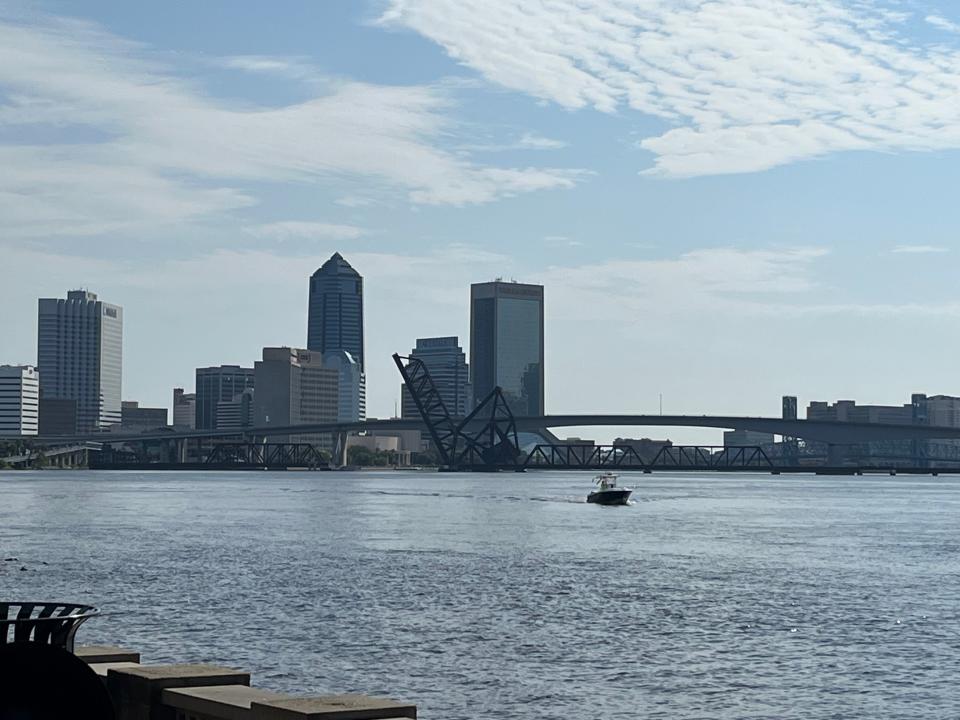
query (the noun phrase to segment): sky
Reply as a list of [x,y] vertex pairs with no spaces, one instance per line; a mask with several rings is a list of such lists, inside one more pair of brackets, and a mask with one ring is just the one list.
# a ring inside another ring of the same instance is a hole
[[[546,286],[546,412],[656,413],[681,414],[779,415],[781,396],[900,405],[914,392],[960,395],[960,311],[956,267],[960,221],[960,6],[946,0],[304,0],[138,3],[83,0],[0,0],[0,363],[36,363],[36,300],[83,287],[124,308],[124,399],[169,407],[173,386],[192,388],[194,367],[223,364],[252,365],[265,345],[305,345],[308,277],[337,250],[365,277],[368,415],[392,416],[401,383],[390,355],[409,351],[418,336],[455,335],[469,343],[469,284],[502,277]],[[716,442],[717,430],[574,430],[583,436],[666,435],[679,442]]]

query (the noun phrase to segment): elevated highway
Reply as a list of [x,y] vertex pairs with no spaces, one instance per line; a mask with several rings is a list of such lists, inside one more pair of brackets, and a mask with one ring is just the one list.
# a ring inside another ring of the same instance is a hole
[[[798,420],[764,417],[696,415],[560,414],[531,417],[517,416],[515,420],[518,432],[540,433],[545,430],[568,427],[669,427],[749,430],[837,445],[855,444],[874,441],[928,440],[935,439],[960,439],[960,428],[925,425],[909,425]],[[65,445],[84,442],[114,443],[161,440],[208,439],[231,437],[266,438],[281,435],[327,433],[380,432],[395,430],[427,430],[425,423],[419,419],[371,419],[357,422],[250,427],[239,430],[190,430],[186,431],[164,430],[135,434],[117,432],[62,436],[24,436],[18,439],[34,445]]]

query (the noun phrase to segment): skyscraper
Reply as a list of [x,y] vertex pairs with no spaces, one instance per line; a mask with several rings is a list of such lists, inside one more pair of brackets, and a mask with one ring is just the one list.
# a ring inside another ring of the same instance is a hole
[[[473,390],[470,383],[469,370],[465,355],[456,336],[422,338],[416,339],[416,346],[411,352],[411,357],[421,360],[425,365],[450,415],[462,417],[468,414],[473,408]],[[401,394],[402,398],[401,415],[405,418],[419,418],[419,413],[412,397],[406,387],[402,385]]]
[[196,397],[195,402],[195,428],[199,430],[214,429],[220,428],[217,422],[219,404],[240,402],[244,391],[254,387],[254,369],[230,365],[224,365],[217,367],[197,368],[195,378]]
[[470,362],[475,403],[481,402],[495,386],[501,387],[513,412],[518,415],[535,416],[544,415],[544,363],[543,286],[502,281],[498,281],[471,285],[471,327]]
[[76,432],[97,431],[121,422],[123,308],[97,300],[97,294],[81,290],[69,291],[66,299],[40,299],[38,315],[38,366],[40,395],[43,400],[72,401],[76,408]]
[[307,349],[325,356],[336,351],[346,351],[359,366],[360,374],[354,381],[358,383],[353,393],[358,399],[357,408],[350,410],[351,414],[365,413],[365,366],[363,320],[363,280],[359,273],[337,252],[310,277]]

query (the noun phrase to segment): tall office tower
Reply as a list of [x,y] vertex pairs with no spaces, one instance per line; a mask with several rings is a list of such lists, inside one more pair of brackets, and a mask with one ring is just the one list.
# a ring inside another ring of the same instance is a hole
[[337,370],[339,375],[338,386],[338,422],[352,422],[366,419],[365,396],[365,376],[359,364],[350,353],[344,350],[327,352],[323,357],[323,362],[326,367]]
[[173,423],[174,427],[190,429],[194,429],[196,421],[196,393],[185,393],[183,388],[173,388]]
[[254,388],[254,369],[230,365],[224,365],[217,367],[197,368],[195,376],[195,429],[219,429],[217,422],[217,406],[221,403],[231,403],[246,390]]
[[782,396],[782,419],[787,420],[794,420],[798,419],[798,400],[796,396]]
[[38,373],[33,366],[18,366],[0,365],[0,436],[38,435],[39,391]]
[[66,299],[40,299],[38,318],[38,367],[41,399],[52,401],[72,401],[75,405],[75,431],[80,432],[97,431],[121,422],[123,312],[121,307],[100,301],[94,293],[78,290],[68,292]]
[[[340,373],[338,369],[325,367],[321,354],[307,350],[287,347],[270,347],[263,349],[263,359],[255,363],[255,381],[256,387],[253,406],[253,422],[255,426],[285,426],[315,423],[332,423],[338,421],[338,389]],[[322,435],[314,433],[307,435],[278,436],[271,439],[280,442],[308,442],[329,449],[331,445],[329,433]]]
[[[423,362],[427,369],[447,409],[453,416],[464,417],[473,409],[473,391],[469,376],[469,364],[456,336],[421,338],[416,339],[416,346],[409,355]],[[403,418],[419,419],[419,413],[411,395],[405,386],[401,386],[401,414]]]
[[471,327],[470,360],[475,403],[480,403],[496,385],[502,387],[513,414],[525,416],[544,415],[544,363],[543,286],[498,281],[471,285]]
[[363,382],[356,409],[351,411],[358,415],[365,410],[365,366],[363,320],[363,281],[361,276],[339,253],[335,254],[310,277],[307,349],[325,355],[337,351],[347,351],[359,366]]

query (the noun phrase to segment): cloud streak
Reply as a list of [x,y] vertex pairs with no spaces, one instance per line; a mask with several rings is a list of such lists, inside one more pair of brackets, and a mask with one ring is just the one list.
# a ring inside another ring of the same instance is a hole
[[[250,183],[326,183],[348,178],[362,179],[367,186],[404,194],[412,203],[467,205],[532,191],[572,187],[581,174],[572,170],[535,167],[510,168],[478,164],[466,156],[439,147],[452,131],[452,103],[443,89],[423,86],[388,86],[342,81],[306,86],[315,95],[301,102],[272,107],[215,97],[176,68],[154,60],[151,49],[110,34],[90,23],[46,16],[13,20],[0,15],[0,127],[7,139],[0,147],[0,208],[9,236],[89,235],[151,224],[188,221],[254,204],[259,200]],[[224,59],[221,63],[241,71],[302,76],[310,72],[298,59],[245,56]]]
[[[670,129],[643,140],[639,146],[655,155],[651,174],[678,177],[758,171],[842,151],[918,151],[960,147],[960,119],[955,102],[960,92],[960,50],[940,45],[926,45],[905,36],[904,15],[876,0],[845,4],[837,0],[738,0],[734,3],[705,0],[559,0],[533,4],[520,0],[393,0],[379,22],[387,27],[407,27],[441,44],[450,56],[495,83],[574,110],[590,108],[607,113],[635,112],[661,119]],[[948,30],[950,22],[932,15],[927,21]]]

